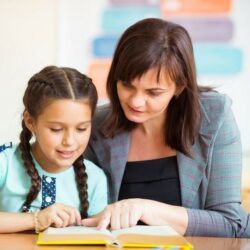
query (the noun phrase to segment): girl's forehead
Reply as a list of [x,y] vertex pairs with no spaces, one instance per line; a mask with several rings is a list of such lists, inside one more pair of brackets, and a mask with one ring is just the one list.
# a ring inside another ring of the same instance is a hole
[[87,111],[91,111],[91,107],[89,103],[83,100],[60,99],[59,99],[57,100],[53,100],[47,103],[43,108],[40,114],[40,116],[43,115],[51,116],[56,115],[65,116],[66,114],[72,116],[77,113],[84,113]]

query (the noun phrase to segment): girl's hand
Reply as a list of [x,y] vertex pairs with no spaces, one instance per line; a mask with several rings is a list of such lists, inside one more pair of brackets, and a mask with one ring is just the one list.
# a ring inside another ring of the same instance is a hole
[[42,210],[38,213],[38,222],[39,230],[43,230],[49,227],[49,226],[58,227],[64,227],[69,226],[74,224],[81,225],[81,217],[80,213],[76,208],[59,203],[54,203],[54,204]]
[[143,220],[144,208],[144,200],[142,199],[126,199],[114,203],[110,205],[109,205],[100,213],[91,218],[86,219],[82,220],[82,225],[85,226],[92,226],[96,227],[101,230],[105,229],[109,226],[113,230],[135,226],[139,220]]

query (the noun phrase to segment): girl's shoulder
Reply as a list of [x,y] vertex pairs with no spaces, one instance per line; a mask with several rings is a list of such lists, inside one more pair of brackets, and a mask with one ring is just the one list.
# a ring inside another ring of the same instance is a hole
[[13,160],[13,156],[14,158],[16,154],[17,149],[18,151],[18,146],[13,144],[14,143],[11,142],[7,143],[0,145],[0,159],[1,159],[0,163],[2,167],[3,163],[4,162],[5,162],[9,160]]
[[12,142],[8,142],[10,143],[7,143],[0,145],[0,153],[6,151],[8,152],[16,148],[16,146],[14,146]]
[[91,161],[90,161],[86,159],[84,159],[84,163],[86,168],[87,174],[90,175],[95,176],[96,178],[100,177],[101,179],[104,175],[105,177],[104,171],[99,167]]
[[90,190],[97,185],[102,185],[102,184],[106,185],[107,181],[106,175],[105,174],[103,170],[92,162],[88,160],[84,159],[84,163],[86,168],[86,172],[88,176],[88,184],[89,190]]
[[1,145],[0,146],[0,187],[1,187],[7,175],[9,167],[10,168],[19,168],[20,164],[21,164],[19,151],[18,150],[18,145],[14,145],[12,142]]

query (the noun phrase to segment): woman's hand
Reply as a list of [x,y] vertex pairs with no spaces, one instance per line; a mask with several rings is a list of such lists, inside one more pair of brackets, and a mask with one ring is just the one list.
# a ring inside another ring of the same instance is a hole
[[50,226],[57,227],[64,227],[69,226],[74,224],[81,225],[81,217],[80,213],[76,208],[59,203],[54,203],[54,204],[42,210],[38,213],[38,229],[42,231]]
[[131,227],[136,225],[139,220],[141,220],[144,212],[144,203],[142,199],[125,199],[127,200],[122,200],[109,205],[100,213],[91,218],[86,219],[82,220],[82,225],[85,226],[92,227],[96,227],[99,229],[104,229],[110,226],[110,228],[114,230],[117,229]]
[[87,226],[93,226],[98,228],[99,229],[106,229],[109,225],[112,230],[124,228],[135,226],[139,220],[142,220],[144,212],[144,204],[143,199],[126,199],[114,203],[110,205],[109,205],[100,213],[91,218],[86,219],[82,220],[82,225]]
[[188,221],[188,216],[186,208],[167,204],[156,201],[144,199],[135,198],[133,199],[127,199],[119,201],[107,206],[102,212],[90,218],[82,220],[82,226],[97,227],[97,229],[105,229],[110,226],[110,228],[114,230],[134,226],[138,223],[139,220],[143,222],[148,225],[170,225],[178,232],[183,235],[187,229]]

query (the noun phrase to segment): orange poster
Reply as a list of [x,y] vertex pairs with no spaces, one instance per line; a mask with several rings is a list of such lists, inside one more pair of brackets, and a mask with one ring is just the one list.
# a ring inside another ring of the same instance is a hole
[[163,17],[167,17],[170,15],[177,15],[208,14],[220,14],[224,13],[225,14],[230,12],[231,10],[231,0],[161,0],[160,9],[161,7],[161,13]]
[[106,83],[107,77],[111,63],[111,59],[96,59],[91,62],[90,62],[88,70],[88,75],[93,81],[97,89],[98,95],[98,100],[102,102],[108,99],[106,92]]

